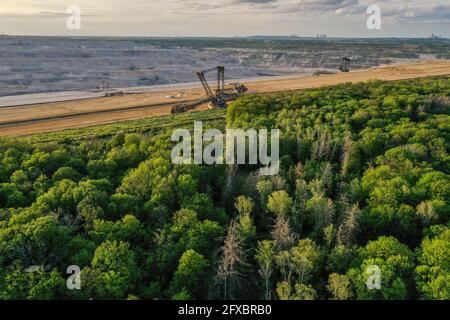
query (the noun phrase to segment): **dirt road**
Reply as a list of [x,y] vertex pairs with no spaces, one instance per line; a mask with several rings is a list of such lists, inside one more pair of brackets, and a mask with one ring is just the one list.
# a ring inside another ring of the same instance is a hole
[[[200,87],[192,88],[181,85],[147,93],[61,102],[0,108],[0,136],[13,136],[26,135],[43,132],[57,131],[70,128],[82,127],[119,121],[158,116],[170,114],[171,105],[179,101],[187,101],[197,99],[204,95]],[[386,80],[397,80],[442,75],[450,75],[450,60],[436,60],[434,61],[383,67],[329,75],[324,75],[317,77],[310,76],[294,77],[285,76],[259,80],[243,81],[248,87],[250,92],[257,93],[264,93],[312,88],[348,82],[359,82],[373,79]]]

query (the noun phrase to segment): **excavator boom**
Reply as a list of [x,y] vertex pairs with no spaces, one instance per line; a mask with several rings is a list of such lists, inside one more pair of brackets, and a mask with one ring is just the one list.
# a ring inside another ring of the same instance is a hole
[[210,98],[211,98],[214,96],[205,76],[205,72],[201,71],[200,72],[196,72],[196,74],[198,77],[205,91],[206,95]]
[[225,67],[224,66],[220,66],[196,72],[195,72],[199,79],[204,89],[207,96],[211,98],[215,97],[214,96],[213,92],[210,87],[206,78],[206,73],[217,70],[217,92],[223,91],[225,87]]

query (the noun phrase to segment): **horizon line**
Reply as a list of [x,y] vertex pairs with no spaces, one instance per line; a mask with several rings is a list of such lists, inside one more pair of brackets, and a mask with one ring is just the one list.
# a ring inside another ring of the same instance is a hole
[[37,35],[15,34],[5,34],[1,33],[0,37],[37,37],[60,38],[148,38],[171,39],[177,39],[181,38],[192,39],[212,39],[210,38],[223,39],[268,38],[285,38],[294,40],[297,39],[315,39],[325,41],[329,39],[412,39],[435,40],[450,40],[450,37],[443,36],[441,35],[431,34],[427,37],[423,36],[374,36],[370,37],[358,36],[328,36],[324,37],[316,36],[278,35],[255,35],[237,36],[239,35],[231,36],[221,36],[217,35],[211,36],[198,36],[192,35],[174,36],[130,35]]

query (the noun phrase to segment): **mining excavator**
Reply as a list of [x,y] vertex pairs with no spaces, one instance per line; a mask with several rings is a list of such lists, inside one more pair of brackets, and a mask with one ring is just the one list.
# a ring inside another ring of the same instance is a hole
[[[342,61],[340,65],[339,66],[339,70],[342,72],[350,72],[350,71],[349,67],[352,60],[351,58],[345,56],[345,57],[342,58]],[[312,74],[314,75],[312,76],[318,76],[325,75],[336,74],[337,72],[326,70],[318,70]]]
[[[185,112],[190,110],[201,104],[208,102],[210,103],[210,108],[216,109],[217,108],[227,108],[227,101],[235,99],[248,91],[247,87],[240,83],[230,83],[228,87],[225,84],[225,66],[218,66],[210,69],[194,72],[199,79],[206,94],[206,97],[201,99],[177,104],[172,107],[171,112],[173,114]],[[217,88],[213,91],[209,85],[205,74],[217,70]]]
[[345,57],[342,58],[342,63],[339,67],[339,70],[343,72],[348,72],[350,71],[349,67],[352,60],[351,59],[351,58],[345,56]]

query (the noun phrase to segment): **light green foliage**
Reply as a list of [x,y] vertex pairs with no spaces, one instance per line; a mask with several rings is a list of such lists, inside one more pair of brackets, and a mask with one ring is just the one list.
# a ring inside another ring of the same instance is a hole
[[70,180],[75,181],[79,180],[80,176],[80,174],[74,169],[70,167],[61,167],[54,173],[52,177],[53,181],[58,181],[66,179]]
[[146,161],[140,164],[138,168],[132,171],[124,178],[119,191],[125,194],[134,195],[148,201],[151,198],[153,189],[161,178],[167,176],[170,169],[170,164],[167,159],[157,158]]
[[320,250],[317,246],[312,240],[308,239],[301,239],[290,251],[291,256],[291,260],[293,271],[297,276],[297,282],[301,284],[305,283],[309,278],[311,274],[318,269],[321,256]]
[[335,273],[329,275],[329,278],[327,288],[330,293],[332,300],[347,300],[352,298],[351,282],[348,276],[344,275],[340,275]]
[[94,220],[93,227],[89,234],[91,238],[95,241],[100,243],[106,240],[129,241],[135,241],[141,239],[144,235],[144,231],[140,222],[137,218],[131,215],[126,215],[119,221],[114,222],[101,220]]
[[25,268],[17,261],[3,272],[3,278],[0,284],[0,299],[31,300],[48,300],[57,299],[65,284],[64,281],[57,270],[45,271],[43,266],[33,266],[30,268]]
[[256,228],[253,223],[253,219],[251,215],[253,211],[254,204],[252,199],[244,196],[240,196],[236,198],[235,207],[239,214],[237,221],[238,223],[238,235],[244,243],[244,245],[249,246],[255,237],[256,235]]
[[178,266],[171,283],[171,290],[176,298],[180,300],[180,292],[183,292],[183,299],[186,299],[186,292],[189,296],[205,297],[205,291],[207,283],[205,280],[208,274],[208,262],[204,257],[193,250],[187,250],[181,257],[179,261]]
[[[380,237],[378,240],[369,242],[365,247],[360,249],[359,258],[361,259],[361,263],[359,267],[350,269],[346,274],[351,278],[356,290],[357,299],[407,299],[411,296],[408,287],[412,281],[412,274],[414,267],[414,255],[408,247],[402,244],[396,239],[392,237]],[[373,265],[381,270],[380,289],[376,288],[375,289],[368,287],[367,283],[371,274],[370,269]]]
[[280,300],[315,300],[317,296],[316,290],[315,290],[309,285],[299,284],[295,284],[294,290],[288,282],[282,282],[278,284],[276,291],[278,296]]
[[268,209],[273,213],[277,215],[282,216],[288,215],[292,208],[292,206],[293,202],[291,198],[285,190],[280,190],[282,191],[276,191],[271,194],[268,199],[267,206]]
[[260,201],[262,208],[266,209],[267,200],[269,196],[273,191],[274,185],[273,187],[273,183],[269,180],[262,180],[257,183],[256,188],[257,189],[259,193]]
[[264,281],[265,287],[265,299],[269,301],[271,297],[270,290],[270,280],[272,275],[274,271],[274,265],[275,245],[274,241],[264,240],[259,242],[258,241],[258,246],[255,258],[257,260],[259,267],[259,272]]
[[109,299],[117,299],[126,296],[127,292],[134,288],[139,277],[135,256],[128,243],[120,241],[120,242],[107,240],[98,246],[91,263],[92,269],[98,283],[93,289],[100,298]]
[[434,238],[427,237],[423,240],[420,248],[418,251],[419,264],[416,268],[415,275],[418,287],[425,299],[450,300],[450,228],[444,227]]

